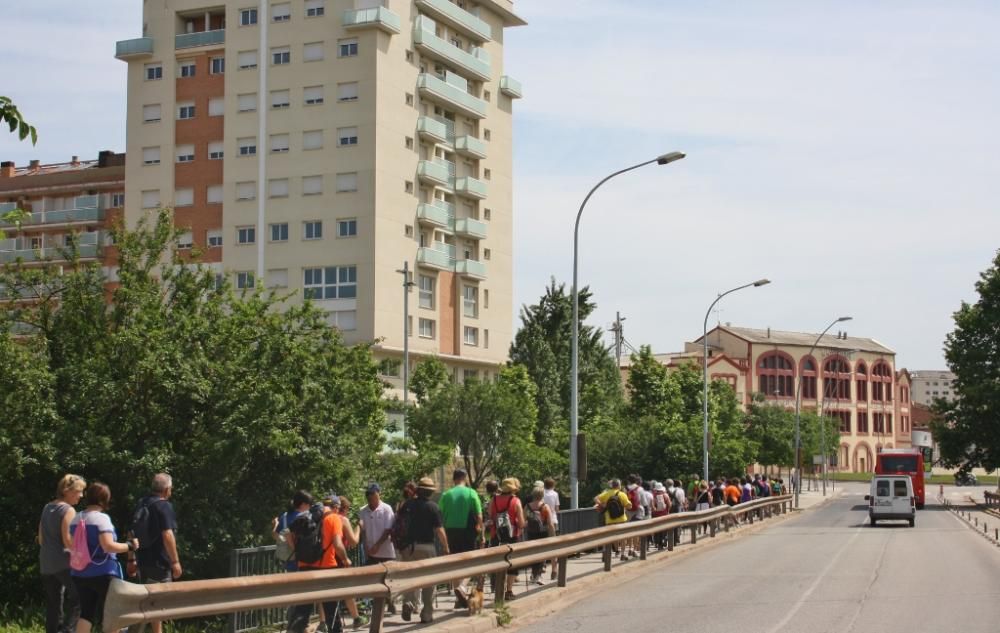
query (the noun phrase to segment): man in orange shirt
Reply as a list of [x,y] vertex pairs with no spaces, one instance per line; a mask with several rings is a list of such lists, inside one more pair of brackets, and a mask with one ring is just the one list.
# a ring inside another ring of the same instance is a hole
[[738,484],[738,480],[734,479],[731,479],[726,487],[724,491],[724,495],[727,505],[732,506],[737,505],[740,501],[742,492]]
[[[311,571],[337,568],[339,566],[347,567],[351,564],[344,546],[343,533],[343,523],[337,514],[322,504],[315,504],[308,511],[303,513],[292,522],[289,536],[290,543],[295,552],[299,571]],[[330,633],[341,633],[343,629],[339,611],[339,601],[322,603],[322,614],[325,619],[325,629]],[[295,606],[288,630],[293,633],[304,633],[313,610],[313,604]],[[334,500],[335,496],[329,493],[324,499]]]

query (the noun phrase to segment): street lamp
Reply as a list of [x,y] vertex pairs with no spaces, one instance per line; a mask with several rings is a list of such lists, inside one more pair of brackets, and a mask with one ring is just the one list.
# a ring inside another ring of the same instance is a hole
[[403,430],[406,431],[409,379],[409,350],[408,339],[410,334],[409,319],[408,297],[411,289],[415,284],[412,279],[408,261],[404,261],[403,268],[395,270],[403,276],[403,303],[404,307],[403,332],[403,370],[402,374],[403,382]]
[[[799,509],[799,496],[801,484],[801,447],[800,424],[801,396],[801,387],[802,381],[801,370],[796,370],[797,379],[795,405],[795,415],[796,419],[795,436],[796,481],[794,500],[794,507]],[[852,316],[843,316],[836,319],[829,324],[816,339],[806,356],[810,357],[824,335],[837,323],[852,320]],[[819,374],[819,369],[817,366],[817,371]]]
[[572,297],[572,319],[571,388],[570,469],[571,509],[579,508],[578,437],[578,348],[579,326],[578,285],[578,240],[580,220],[586,204],[597,189],[611,178],[650,164],[665,165],[684,158],[686,154],[679,152],[669,152],[658,157],[617,171],[605,177],[592,188],[582,202],[576,217],[574,229]]
[[706,313],[703,325],[703,381],[704,385],[703,400],[703,480],[708,481],[709,477],[709,446],[708,389],[709,385],[708,372],[708,356],[707,323],[710,313],[715,306],[723,297],[740,290],[751,287],[760,287],[770,283],[769,279],[761,279],[754,282],[737,287],[720,294],[713,302]]

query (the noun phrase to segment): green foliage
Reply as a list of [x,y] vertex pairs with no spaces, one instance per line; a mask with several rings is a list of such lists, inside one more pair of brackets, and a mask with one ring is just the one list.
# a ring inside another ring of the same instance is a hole
[[980,298],[973,304],[964,302],[954,315],[955,329],[947,337],[945,344],[945,356],[949,367],[956,377],[953,385],[954,399],[951,403],[941,400],[935,401],[934,410],[942,419],[932,423],[932,433],[941,450],[941,461],[946,467],[960,466],[965,469],[980,466],[992,471],[1000,465],[1000,251],[998,251],[990,267],[982,273],[974,286]]
[[27,123],[18,109],[11,99],[5,96],[0,96],[0,121],[7,124],[11,133],[16,133],[21,141],[30,136],[32,145],[37,144],[37,132],[34,126]]
[[382,386],[367,345],[345,346],[336,330],[326,326],[323,313],[313,305],[290,306],[280,297],[260,291],[237,296],[230,287],[215,288],[213,271],[169,260],[177,235],[168,212],[162,212],[150,223],[142,223],[134,233],[116,229],[120,282],[109,303],[99,268],[73,265],[32,269],[10,266],[0,276],[0,284],[15,292],[31,291],[38,301],[0,306],[0,322],[32,324],[39,332],[22,340],[12,341],[6,326],[0,332],[0,400],[6,421],[0,428],[2,511],[7,529],[0,531],[1,602],[19,600],[38,587],[33,540],[41,504],[51,497],[55,482],[66,471],[108,483],[114,496],[110,514],[119,529],[126,527],[134,502],[146,492],[151,476],[162,469],[174,475],[180,550],[188,578],[226,576],[229,549],[267,542],[271,517],[284,508],[294,489],[354,491],[357,495],[378,462],[383,440]]
[[794,429],[795,421],[794,412],[779,404],[768,402],[763,394],[755,393],[747,415],[747,434],[755,443],[757,450],[754,461],[765,466],[789,466],[794,464]]
[[20,232],[22,223],[31,216],[27,211],[19,208],[15,208],[0,215],[0,240],[5,239],[7,236],[5,231],[3,230],[2,225],[13,225],[18,233]]

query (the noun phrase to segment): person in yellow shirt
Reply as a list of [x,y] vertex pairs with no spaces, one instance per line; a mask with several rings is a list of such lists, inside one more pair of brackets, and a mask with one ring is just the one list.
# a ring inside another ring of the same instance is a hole
[[614,479],[609,482],[609,488],[594,498],[596,510],[604,513],[604,521],[605,525],[609,525],[627,522],[628,518],[626,511],[631,510],[631,504],[626,493],[621,488],[621,481],[618,479]]

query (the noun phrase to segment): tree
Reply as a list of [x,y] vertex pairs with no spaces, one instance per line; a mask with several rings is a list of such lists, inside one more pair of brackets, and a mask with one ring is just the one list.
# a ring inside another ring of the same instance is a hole
[[18,109],[11,99],[5,96],[0,96],[0,121],[7,124],[11,133],[16,133],[21,141],[30,136],[33,146],[37,141],[37,132],[34,126],[27,123]]
[[755,393],[749,407],[747,417],[747,435],[756,442],[757,450],[754,461],[764,466],[789,466],[795,463],[794,444],[794,427],[795,423],[794,412],[779,404],[767,402],[763,394]]
[[964,302],[954,314],[955,329],[947,336],[944,348],[946,361],[955,378],[953,385],[954,401],[937,400],[932,408],[941,417],[940,421],[932,422],[932,434],[940,447],[942,463],[947,466],[960,466],[965,470],[979,466],[991,471],[1000,466],[1000,250],[989,267],[983,272],[975,285],[979,300],[972,304]]
[[167,211],[132,231],[114,230],[119,257],[119,282],[110,299],[99,266],[76,263],[29,268],[13,265],[0,272],[0,285],[33,301],[0,306],[0,322],[34,328],[34,333],[14,342],[9,327],[0,327],[0,402],[5,413],[0,429],[0,446],[6,455],[0,470],[0,507],[7,528],[0,532],[0,603],[19,601],[37,588],[34,540],[38,510],[60,475],[68,471],[108,483],[113,492],[112,517],[119,528],[127,527],[134,501],[147,491],[152,474],[165,469],[175,477],[175,503],[183,526],[178,536],[187,571],[196,578],[227,575],[229,549],[267,543],[271,517],[283,509],[296,488],[359,494],[383,447],[382,385],[367,345],[347,346],[326,323],[324,313],[312,304],[288,305],[285,297],[259,291],[238,295],[227,285],[216,288],[213,271],[172,258],[178,234]]

